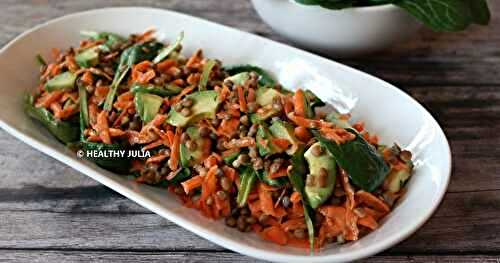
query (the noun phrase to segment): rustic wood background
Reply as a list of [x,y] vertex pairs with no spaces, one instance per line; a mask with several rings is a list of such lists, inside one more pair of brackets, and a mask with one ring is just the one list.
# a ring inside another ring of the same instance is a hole
[[[452,147],[454,166],[452,178],[447,194],[440,208],[424,227],[407,240],[377,256],[366,260],[376,262],[443,262],[500,262],[500,82],[500,19],[494,18],[492,25],[486,28],[474,27],[463,33],[437,34],[424,29],[410,43],[398,45],[389,51],[357,59],[340,61],[394,83],[422,103],[434,115],[445,130]],[[203,239],[154,214],[102,185],[33,149],[0,130],[0,261],[39,262],[109,261],[146,262],[154,261],[251,262],[256,260],[227,250]],[[287,43],[259,20],[248,0],[107,0],[64,1],[48,0],[0,0],[0,46],[4,45],[20,33],[40,23],[69,13],[109,6],[148,6],[171,9],[201,17]]]

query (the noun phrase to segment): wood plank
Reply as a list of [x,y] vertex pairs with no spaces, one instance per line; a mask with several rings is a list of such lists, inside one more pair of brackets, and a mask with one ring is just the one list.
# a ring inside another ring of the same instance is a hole
[[[14,191],[0,190],[7,193],[0,195],[0,217],[3,221],[0,225],[0,248],[18,249],[22,248],[33,249],[85,249],[146,251],[184,249],[219,250],[223,249],[136,205],[103,186],[69,189],[61,191],[48,188],[39,192],[41,202],[36,201],[37,193],[28,195],[24,189],[19,191],[21,198],[16,201],[14,196],[10,201],[6,201],[8,195],[16,195]],[[500,222],[498,218],[500,211],[500,191],[482,191],[477,192],[448,193],[440,208],[428,223],[407,240],[388,251],[392,253],[419,253],[423,254],[438,253],[500,253]],[[52,195],[57,198],[51,200],[45,197]]]
[[[435,33],[423,28],[410,42],[398,44],[387,51],[355,59],[345,59],[340,61],[400,85],[413,84],[427,85],[432,84],[448,84],[452,85],[475,84],[499,84],[500,67],[497,67],[500,57],[498,50],[500,42],[500,17],[494,16],[490,27],[481,27],[475,26],[464,32],[456,33]],[[94,0],[80,1],[51,1],[8,0],[0,2],[0,10],[4,10],[0,20],[0,45],[4,44],[18,34],[41,22],[70,13],[102,7],[139,5],[170,9],[201,17],[264,36],[285,43],[290,43],[278,36],[266,25],[261,21],[251,6],[250,1],[219,0],[163,1],[146,0],[142,1],[121,0],[105,1]],[[493,13],[500,11],[500,5],[492,0]]]
[[[21,250],[0,250],[0,261],[27,261],[32,262],[35,257],[37,262],[62,262],[60,263],[69,262],[139,262],[207,262],[263,262],[258,260],[230,252],[220,252],[216,254],[207,252],[125,252],[89,251],[43,251],[35,250],[31,251]],[[459,263],[498,263],[500,260],[500,256],[496,255],[401,255],[397,256],[383,255],[369,258],[358,262],[388,263],[411,262],[418,263],[422,262]]]

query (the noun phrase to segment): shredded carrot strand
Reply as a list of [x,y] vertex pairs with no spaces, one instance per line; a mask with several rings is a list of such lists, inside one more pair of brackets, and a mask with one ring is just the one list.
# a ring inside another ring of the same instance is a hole
[[304,92],[300,89],[299,89],[295,92],[294,99],[294,107],[295,113],[299,116],[304,117],[306,116],[305,101],[305,96]]
[[181,128],[177,128],[175,133],[172,145],[170,161],[169,162],[169,166],[171,170],[176,170],[178,166],[179,162],[180,146],[180,142],[181,132],[182,134]]
[[109,133],[108,115],[106,111],[102,111],[97,115],[97,120],[96,129],[103,143],[107,144],[111,144],[111,137]]
[[247,104],[245,98],[243,87],[240,85],[237,86],[237,91],[238,95],[240,108],[242,112],[246,112],[248,111]]
[[182,186],[186,194],[188,194],[195,189],[196,189],[202,186],[202,185],[204,178],[199,175],[197,175],[181,183]]

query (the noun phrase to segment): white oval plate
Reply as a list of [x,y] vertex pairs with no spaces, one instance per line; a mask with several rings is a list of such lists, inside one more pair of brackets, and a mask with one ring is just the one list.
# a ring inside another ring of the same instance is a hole
[[[286,262],[338,262],[354,260],[376,254],[398,243],[414,232],[429,218],[440,202],[447,188],[451,169],[451,159],[449,145],[441,128],[428,112],[413,99],[393,86],[372,76],[312,54],[250,34],[207,21],[170,11],[146,8],[112,8],[85,12],[66,16],[41,25],[19,36],[0,51],[0,127],[26,143],[98,181],[152,211],[212,242],[246,255],[266,260]],[[52,47],[64,48],[77,45],[80,39],[79,30],[109,31],[124,34],[141,32],[152,27],[157,28],[159,37],[171,40],[182,30],[187,34],[184,43],[186,55],[198,48],[203,48],[206,56],[220,59],[227,65],[239,63],[248,63],[261,66],[274,73],[277,78],[288,87],[304,86],[318,92],[322,98],[346,109],[351,108],[354,120],[364,120],[369,130],[378,134],[384,143],[396,142],[414,152],[417,167],[408,187],[408,192],[390,215],[385,218],[381,227],[358,241],[339,246],[332,245],[311,256],[305,250],[278,246],[262,240],[254,234],[244,234],[225,226],[221,220],[216,223],[203,217],[196,210],[185,208],[165,190],[138,184],[102,169],[89,162],[80,160],[63,145],[58,142],[42,127],[23,113],[22,100],[24,92],[36,88],[39,70],[34,58],[38,52],[48,58]]]

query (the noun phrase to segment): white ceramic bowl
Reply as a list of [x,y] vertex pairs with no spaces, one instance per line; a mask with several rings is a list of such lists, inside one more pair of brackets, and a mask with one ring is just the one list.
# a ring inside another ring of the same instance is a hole
[[331,10],[319,7],[298,4],[292,0],[252,0],[254,7],[262,19],[278,33],[300,46],[312,50],[338,57],[346,57],[357,56],[387,48],[394,44],[405,41],[415,33],[420,26],[419,22],[400,8],[390,4],[370,7],[362,7],[339,10]]
[[[243,254],[266,260],[286,262],[336,262],[349,261],[376,254],[403,240],[416,230],[429,218],[440,202],[447,188],[451,166],[451,159],[448,143],[440,127],[428,112],[413,99],[388,83],[348,67],[300,50],[253,35],[200,19],[169,11],[145,8],[112,8],[84,12],[63,17],[41,25],[19,36],[0,51],[0,127],[35,148],[87,175],[156,213],[199,235],[220,245]],[[187,34],[183,44],[187,55],[202,46],[207,56],[220,59],[227,64],[248,63],[259,65],[268,69],[287,87],[300,86],[310,88],[327,101],[335,104],[344,109],[352,109],[354,119],[364,119],[368,129],[380,135],[382,142],[389,143],[395,141],[414,152],[417,168],[409,183],[408,192],[391,214],[385,218],[380,228],[358,241],[339,246],[330,246],[311,256],[304,250],[279,246],[262,240],[253,234],[243,234],[234,229],[226,227],[222,221],[214,222],[203,217],[195,210],[182,207],[176,198],[163,189],[142,185],[102,169],[92,163],[77,158],[75,154],[57,141],[42,127],[23,113],[22,100],[25,91],[34,89],[37,85],[38,69],[34,57],[39,52],[48,58],[52,47],[65,48],[78,43],[80,39],[79,31],[83,29],[116,32],[122,34],[141,32],[150,27],[158,28],[158,35],[171,40],[182,30]],[[214,36],[224,36],[224,41],[214,41]]]

